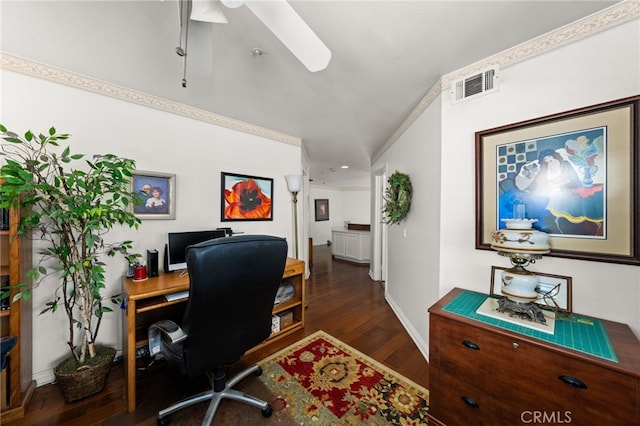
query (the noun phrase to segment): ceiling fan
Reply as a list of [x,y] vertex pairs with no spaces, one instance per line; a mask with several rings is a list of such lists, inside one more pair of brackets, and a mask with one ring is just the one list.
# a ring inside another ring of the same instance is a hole
[[[320,71],[326,68],[331,58],[331,52],[310,27],[304,21],[286,0],[180,0],[181,25],[182,30],[180,47],[175,50],[181,56],[186,55],[186,42],[188,21],[187,16],[192,20],[214,23],[229,23],[220,4],[228,8],[237,8],[244,5],[284,44],[309,71],[314,72]],[[183,78],[183,86],[187,87],[186,82]],[[184,47],[181,46],[184,37]],[[189,8],[189,2],[191,11],[187,12]]]

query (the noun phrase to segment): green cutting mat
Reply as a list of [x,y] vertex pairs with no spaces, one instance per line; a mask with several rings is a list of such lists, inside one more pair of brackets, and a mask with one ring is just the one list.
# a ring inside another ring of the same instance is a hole
[[555,331],[553,335],[498,319],[475,313],[488,296],[468,290],[464,290],[446,305],[443,310],[498,327],[585,353],[611,361],[619,362],[609,338],[603,322],[597,319],[573,314],[567,319],[555,319]]

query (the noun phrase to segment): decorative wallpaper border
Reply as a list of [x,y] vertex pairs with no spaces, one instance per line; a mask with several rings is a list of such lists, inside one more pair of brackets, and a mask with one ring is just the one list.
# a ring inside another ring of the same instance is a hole
[[372,164],[397,141],[400,137],[431,104],[444,91],[450,90],[452,82],[497,65],[502,69],[533,57],[547,52],[638,18],[640,14],[640,0],[625,0],[602,11],[511,48],[478,62],[445,75],[433,86],[409,115],[372,159]]
[[175,114],[264,138],[297,146],[302,146],[300,138],[233,119],[201,109],[116,85],[64,70],[8,54],[0,51],[0,68],[71,87],[84,90],[116,99]]

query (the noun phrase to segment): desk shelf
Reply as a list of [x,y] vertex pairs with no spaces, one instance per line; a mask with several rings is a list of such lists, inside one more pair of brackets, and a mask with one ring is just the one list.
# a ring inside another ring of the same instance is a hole
[[[300,328],[301,326],[301,322],[299,321],[294,320],[292,324],[288,326],[283,328],[277,333],[272,334],[272,335],[267,342],[270,343],[275,336],[278,335],[283,335],[288,334]],[[256,350],[256,348],[251,349],[251,353],[252,352]],[[260,347],[264,346],[264,344],[260,346]]]
[[278,332],[272,334],[266,342],[251,349],[248,353],[252,352],[262,347],[276,339],[281,338],[299,329],[304,327],[305,303],[305,282],[304,275],[305,271],[304,262],[293,259],[288,259],[283,276],[283,283],[292,284],[294,293],[291,299],[274,306],[272,313],[274,315],[290,310],[293,314],[293,323],[286,327],[281,328]]
[[[154,322],[165,319],[170,319],[180,323],[188,298],[171,301],[166,300],[165,295],[189,289],[189,276],[182,277],[177,274],[161,274],[142,282],[135,282],[129,278],[123,279],[123,292],[128,309],[123,310],[123,349],[128,405],[129,413],[136,409],[136,349],[148,344],[148,327]],[[304,327],[305,321],[305,263],[300,260],[288,258],[283,275],[282,280],[294,287],[294,295],[290,300],[274,306],[272,313],[276,314],[288,311],[293,312],[293,323],[272,334],[266,341],[247,351],[249,353]]]
[[288,301],[274,306],[273,310],[273,314],[277,314],[298,307],[302,304],[302,301],[299,299],[296,300]]
[[171,301],[166,300],[165,296],[157,296],[148,299],[140,300],[136,305],[136,313],[138,314],[153,310],[160,309],[173,305],[180,304],[187,302],[188,298],[179,299]]

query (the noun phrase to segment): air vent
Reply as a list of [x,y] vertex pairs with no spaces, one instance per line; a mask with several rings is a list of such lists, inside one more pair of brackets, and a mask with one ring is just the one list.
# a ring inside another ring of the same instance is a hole
[[498,90],[498,81],[497,68],[492,68],[453,82],[451,90],[452,95],[452,102],[455,103],[484,94],[494,92]]

